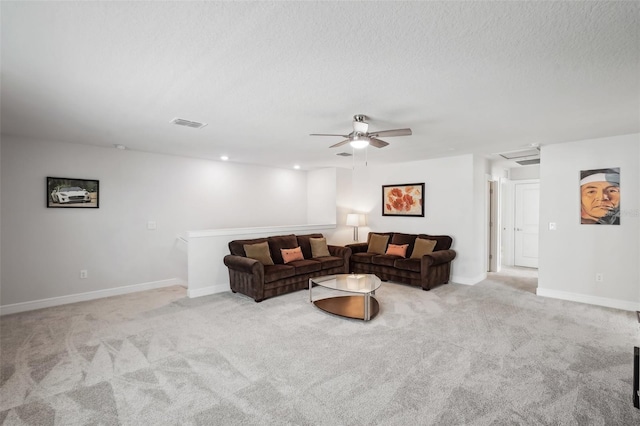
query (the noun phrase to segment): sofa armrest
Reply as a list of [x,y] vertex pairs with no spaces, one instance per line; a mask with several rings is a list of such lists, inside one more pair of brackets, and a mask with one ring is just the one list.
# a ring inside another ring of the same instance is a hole
[[341,246],[328,245],[329,252],[332,256],[339,257],[340,257],[348,261],[352,253],[351,249],[347,247]]
[[234,255],[226,255],[224,258],[224,263],[228,268],[242,273],[253,274],[262,272],[264,275],[264,267],[258,260],[246,257]]
[[446,250],[440,250],[424,255],[421,260],[421,266],[423,267],[434,266],[450,262],[456,257],[456,253],[454,250],[448,249]]
[[223,260],[225,265],[229,268],[230,287],[233,292],[239,292],[253,298],[257,302],[263,301],[265,292],[264,285],[264,266],[257,260],[241,256],[233,255],[226,255]]
[[366,253],[368,248],[368,243],[352,243],[354,244],[350,244],[346,245],[346,247],[351,249],[353,254],[354,253]]

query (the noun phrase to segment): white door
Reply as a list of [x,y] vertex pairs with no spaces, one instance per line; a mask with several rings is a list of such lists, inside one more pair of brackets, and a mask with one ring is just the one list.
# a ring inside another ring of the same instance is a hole
[[538,268],[538,243],[539,221],[539,183],[522,183],[515,185],[515,240],[514,245],[515,249],[514,262],[515,266],[520,266]]

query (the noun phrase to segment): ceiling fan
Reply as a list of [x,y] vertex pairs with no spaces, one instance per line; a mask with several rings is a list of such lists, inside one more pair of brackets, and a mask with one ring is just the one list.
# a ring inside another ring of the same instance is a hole
[[359,149],[364,148],[370,145],[378,148],[382,148],[390,144],[378,138],[380,137],[405,136],[412,135],[412,131],[409,128],[368,132],[369,125],[364,120],[368,118],[364,115],[355,115],[353,118],[353,131],[347,135],[329,134],[311,134],[311,136],[339,136],[347,139],[329,147],[331,148],[338,147],[348,143],[354,148]]

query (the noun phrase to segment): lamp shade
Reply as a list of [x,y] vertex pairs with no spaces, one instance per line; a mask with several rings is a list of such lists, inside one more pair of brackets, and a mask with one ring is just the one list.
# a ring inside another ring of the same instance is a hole
[[365,225],[364,215],[352,213],[353,214],[347,214],[346,225],[349,226],[355,226],[353,227],[361,226]]

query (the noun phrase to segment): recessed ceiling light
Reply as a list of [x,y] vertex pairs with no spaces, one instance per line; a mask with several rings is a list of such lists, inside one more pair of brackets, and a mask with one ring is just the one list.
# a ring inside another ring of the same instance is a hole
[[225,161],[229,160],[229,157],[225,155],[223,155],[219,158],[223,161]]
[[126,148],[127,147],[121,144],[114,144],[114,147],[120,150],[125,150]]
[[300,169],[300,165],[297,165],[297,164],[293,166],[295,170],[296,168],[296,170]]

